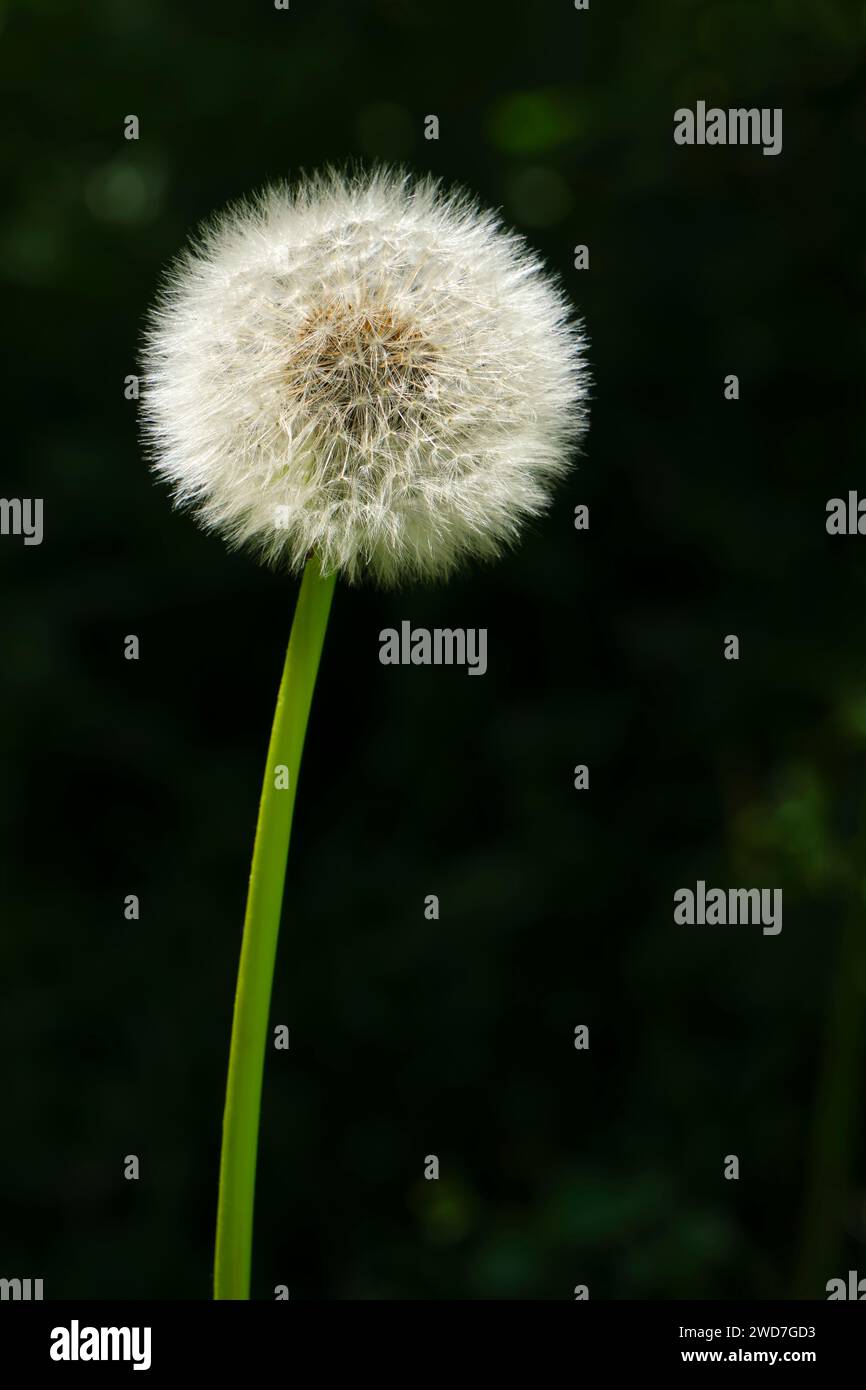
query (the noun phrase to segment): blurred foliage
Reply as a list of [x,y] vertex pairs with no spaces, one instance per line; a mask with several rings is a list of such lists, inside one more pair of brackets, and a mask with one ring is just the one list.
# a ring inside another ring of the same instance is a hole
[[[824,502],[860,484],[863,438],[866,5],[845,0],[636,0],[577,13],[570,4],[294,1],[286,13],[268,4],[31,0],[0,6],[4,60],[0,266],[9,327],[6,495],[46,498],[46,540],[39,550],[2,542],[0,810],[4,844],[2,1274],[45,1277],[46,1296],[207,1297],[232,992],[262,758],[295,590],[176,516],[145,470],[123,378],[136,369],[142,316],[164,267],[203,216],[267,180],[349,157],[393,159],[465,184],[519,226],[559,272],[589,325],[596,385],[589,447],[551,514],[505,562],[434,590],[339,593],[309,736],[272,1016],[291,1025],[292,1053],[268,1060],[257,1212],[255,1295],[287,1282],[294,1298],[567,1298],[584,1282],[594,1298],[769,1297],[790,1291],[807,1184],[809,1132],[841,932],[863,877],[855,839],[866,792],[866,541],[825,535]],[[696,880],[784,887],[784,931],[683,931],[672,926],[672,891]],[[377,632],[407,616],[418,626],[488,626],[491,668],[482,682],[455,671],[381,668]],[[784,107],[784,153],[674,147],[672,111],[696,101]],[[838,1267],[814,1270],[815,1282],[866,1263],[863,1103],[855,1092],[856,1144]],[[122,1181],[123,1155],[140,1154],[141,1182]],[[122,661],[123,636],[141,635],[142,661]],[[740,663],[721,660],[725,633],[741,636]],[[590,792],[571,790],[575,762],[591,766]],[[741,1155],[740,1183],[721,1179],[727,1152]],[[426,1153],[440,1156],[441,1183],[422,1180]],[[141,922],[122,919],[128,892],[141,894]],[[741,401],[723,401],[722,379],[739,373]],[[578,501],[592,509],[587,534],[570,525]],[[140,115],[141,141],[122,140],[126,114]],[[590,1051],[571,1047],[575,1024],[591,1026]],[[441,896],[441,921],[423,919],[428,892]],[[590,271],[573,270],[575,244],[590,246]],[[427,113],[441,118],[439,142],[422,138]]]

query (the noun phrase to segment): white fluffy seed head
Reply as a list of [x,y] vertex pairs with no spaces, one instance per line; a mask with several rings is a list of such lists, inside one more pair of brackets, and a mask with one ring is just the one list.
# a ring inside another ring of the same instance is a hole
[[436,181],[388,170],[346,175],[333,171],[269,190],[217,217],[172,270],[147,329],[142,411],[148,449],[157,473],[172,484],[174,499],[234,546],[252,546],[265,561],[297,571],[315,553],[325,574],[337,570],[352,582],[366,575],[386,587],[411,577],[441,577],[467,556],[494,557],[518,535],[522,522],[546,509],[552,484],[563,474],[585,425],[587,386],[583,334],[563,295],[521,238],[463,192],[444,192]]

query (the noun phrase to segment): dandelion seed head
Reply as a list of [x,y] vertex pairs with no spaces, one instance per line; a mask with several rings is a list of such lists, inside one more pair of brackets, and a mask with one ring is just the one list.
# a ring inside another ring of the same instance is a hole
[[388,588],[407,578],[441,578],[467,557],[493,558],[515,540],[526,520],[543,512],[586,427],[587,378],[584,334],[562,292],[524,241],[465,193],[445,191],[435,179],[412,180],[398,170],[346,175],[333,171],[275,187],[218,215],[172,269],[146,329],[142,422],[153,467],[172,487],[174,499],[234,547],[252,547],[265,562],[297,572],[315,552],[325,573],[339,571],[352,583],[366,576]]

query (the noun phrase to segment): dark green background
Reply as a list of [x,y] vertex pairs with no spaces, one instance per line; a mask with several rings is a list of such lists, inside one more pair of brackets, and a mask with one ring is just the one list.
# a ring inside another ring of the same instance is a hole
[[[342,1299],[566,1299],[584,1282],[593,1298],[824,1296],[825,1279],[866,1265],[866,1194],[859,1028],[864,998],[866,739],[866,538],[826,536],[825,501],[865,484],[863,446],[866,5],[835,0],[643,0],[632,4],[389,2],[206,3],[34,0],[3,6],[2,278],[6,305],[3,495],[45,498],[44,545],[1,537],[0,734],[3,863],[0,1276],[44,1277],[46,1297],[208,1297],[222,1096],[248,863],[271,711],[297,587],[201,533],[148,477],[124,387],[161,269],[203,215],[270,179],[351,156],[394,159],[466,184],[518,226],[561,274],[591,333],[595,399],[586,451],[551,513],[507,560],[446,585],[389,595],[341,588],[328,637],[299,798],[272,1014],[291,1028],[291,1052],[267,1058],[253,1296]],[[405,618],[420,626],[487,626],[489,674],[380,666],[377,633]],[[784,888],[784,932],[674,926],[672,893],[695,882]],[[673,111],[695,103],[784,107],[784,152],[674,146]],[[741,637],[740,663],[721,658],[726,633]],[[141,921],[123,920],[125,894],[141,895]],[[575,504],[591,506],[590,532],[573,531]],[[590,791],[572,790],[575,763],[590,765]],[[723,377],[740,375],[741,401],[723,401]],[[572,269],[574,244],[590,245],[590,271]],[[141,1157],[140,1182],[122,1179],[127,1153]],[[128,633],[141,636],[141,661],[122,659]],[[589,1053],[572,1048],[576,1024],[590,1025]],[[740,1182],[722,1179],[728,1153],[740,1155]],[[427,1153],[441,1161],[439,1184],[422,1179]],[[439,923],[422,915],[427,893],[441,897]],[[122,139],[128,113],[140,116],[140,141]],[[439,142],[422,138],[428,113],[442,122]]]

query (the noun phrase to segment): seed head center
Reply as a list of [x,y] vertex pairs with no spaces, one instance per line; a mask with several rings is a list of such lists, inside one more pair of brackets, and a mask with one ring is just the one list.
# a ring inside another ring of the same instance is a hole
[[318,307],[308,315],[296,335],[286,366],[286,385],[299,404],[312,415],[318,414],[329,428],[335,428],[351,438],[368,440],[380,432],[398,430],[428,400],[434,351],[418,328],[386,306],[339,301]]

